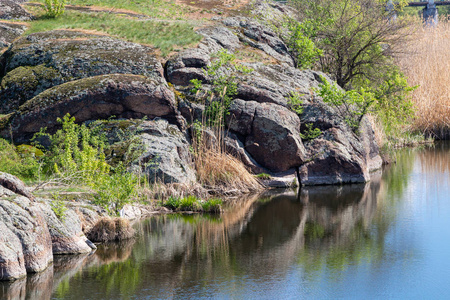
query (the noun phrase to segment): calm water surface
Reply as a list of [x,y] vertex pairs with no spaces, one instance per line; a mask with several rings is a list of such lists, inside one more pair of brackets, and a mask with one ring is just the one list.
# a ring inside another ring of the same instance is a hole
[[450,299],[450,144],[446,143],[427,149],[407,149],[398,153],[396,164],[386,169],[370,183],[363,185],[349,185],[338,187],[318,187],[304,188],[298,193],[290,191],[268,193],[241,201],[221,217],[193,215],[189,216],[168,215],[147,219],[135,225],[139,235],[133,240],[125,243],[101,246],[95,254],[80,257],[72,256],[57,257],[53,266],[45,272],[11,283],[0,283],[0,299],[112,299],[191,298],[265,299],[332,298],[389,298]]

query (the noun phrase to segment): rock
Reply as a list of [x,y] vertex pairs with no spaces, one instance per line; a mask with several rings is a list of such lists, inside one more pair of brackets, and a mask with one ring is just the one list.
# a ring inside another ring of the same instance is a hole
[[359,137],[361,141],[366,162],[369,172],[372,172],[381,168],[383,163],[383,161],[380,155],[379,147],[376,141],[375,134],[369,118],[366,115],[362,120],[359,130]]
[[[7,241],[13,252],[5,250],[3,246],[0,249],[0,278],[3,280],[10,280],[15,279],[24,275],[28,272],[34,273],[44,270],[53,259],[51,239],[46,222],[37,204],[22,196],[15,195],[6,198],[4,197],[0,198],[0,221],[1,239]],[[1,241],[0,245],[7,245]]]
[[3,55],[6,62],[5,69],[6,73],[1,82],[0,99],[0,113],[8,113],[13,111],[25,102],[47,89],[66,82],[99,75],[112,74],[116,73],[142,75],[160,83],[165,83],[162,66],[153,53],[153,49],[148,47],[104,36],[66,30],[56,30],[42,33],[36,33],[20,39],[13,43],[11,47]]
[[30,199],[33,199],[34,197],[27,189],[22,181],[16,177],[10,174],[2,172],[0,172],[0,185],[14,193],[17,194],[24,196]]
[[[83,122],[88,120],[107,119],[113,115],[120,118],[141,118],[145,116],[151,119],[158,117],[163,117],[175,124],[179,123],[174,94],[166,85],[144,76],[121,74],[115,74],[86,78],[70,82],[48,89],[21,106],[18,112],[10,118],[8,122],[17,142],[25,142],[42,127],[47,127],[48,132],[54,132],[59,125],[56,119],[62,117],[68,113],[75,117],[77,122]],[[1,136],[9,136],[8,130],[0,131]]]
[[287,107],[289,98],[293,92],[298,94],[300,99],[307,101],[311,98],[313,91],[320,83],[320,76],[328,77],[324,73],[308,70],[301,70],[291,67],[276,65],[266,65],[259,63],[253,63],[247,65],[254,70],[252,73],[240,77],[238,86],[237,97],[244,100],[250,100],[262,103],[264,102],[273,103]]
[[232,17],[224,20],[223,22],[225,25],[237,28],[236,33],[239,37],[239,39],[242,43],[247,44],[254,48],[260,49],[277,60],[290,66],[294,66],[294,62],[284,42],[270,28],[259,23],[257,21],[246,18],[238,17]]
[[225,137],[225,143],[226,151],[241,161],[246,166],[251,170],[251,172],[255,174],[266,173],[269,171],[264,168],[245,150],[245,146],[239,139],[236,134],[235,134],[229,132]]
[[0,0],[0,19],[4,19],[9,20],[13,19],[15,20],[28,21],[32,19],[32,15],[29,13],[23,8],[15,1],[7,0]]
[[210,58],[209,54],[205,51],[200,49],[188,49],[183,51],[174,57],[168,60],[166,64],[166,72],[168,81],[175,85],[179,85],[186,86],[190,84],[190,80],[195,79],[206,81],[206,74],[202,69],[206,68],[209,62]]
[[27,272],[26,273],[24,258],[22,249],[22,245],[18,237],[8,228],[4,222],[0,221],[0,233],[1,231],[0,240],[0,281],[5,280],[12,280],[20,278],[26,276]]
[[242,47],[240,43],[239,38],[229,29],[223,26],[218,26],[216,27],[210,27],[204,28],[197,30],[197,34],[198,33],[208,38],[210,38],[219,44],[219,45],[228,50],[234,51],[237,49]]
[[27,28],[28,27],[24,25],[19,23],[5,22],[1,22],[0,20],[0,49],[3,48],[8,47],[15,39],[19,37],[24,33]]
[[69,208],[64,213],[61,220],[55,214],[49,204],[51,200],[39,199],[39,205],[44,215],[50,234],[52,242],[52,251],[54,255],[63,254],[78,254],[91,252],[91,248],[86,241],[87,239],[83,233],[80,219],[76,212]]
[[299,135],[300,125],[300,120],[295,113],[282,106],[270,103],[259,103],[252,101],[245,101],[237,99],[233,101],[229,109],[230,114],[227,118],[227,126],[233,131],[243,136],[245,140],[244,144],[246,149],[259,164],[273,172],[282,172],[301,165],[305,159],[306,152]]
[[144,152],[137,160],[132,168],[133,172],[143,172],[150,177],[149,182],[178,183],[192,183],[196,182],[196,174],[193,166],[192,157],[189,151],[189,144],[184,134],[175,126],[171,125],[165,120],[158,119],[153,121],[147,121],[142,124],[142,133],[139,137],[143,144]]

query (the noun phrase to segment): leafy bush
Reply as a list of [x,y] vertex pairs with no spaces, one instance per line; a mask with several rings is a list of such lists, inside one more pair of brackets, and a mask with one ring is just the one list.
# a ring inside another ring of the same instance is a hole
[[311,123],[307,123],[309,124],[305,124],[306,128],[307,129],[303,132],[305,133],[300,133],[300,137],[304,140],[311,140],[316,138],[322,134],[322,132],[319,128],[315,128],[311,127],[314,125]]
[[66,203],[61,199],[59,195],[54,194],[53,197],[54,198],[50,203],[51,208],[57,218],[63,222],[65,221],[66,216],[65,214],[67,210]]
[[0,138],[0,171],[12,174],[26,181],[35,179],[39,177],[41,168],[40,161],[40,157],[44,154],[40,150],[36,148],[29,145],[20,145],[16,147],[5,140]]
[[376,99],[374,93],[362,88],[358,91],[354,90],[346,91],[340,88],[335,84],[330,83],[322,76],[322,81],[317,91],[318,95],[322,97],[323,101],[334,106],[340,115],[349,126],[356,132],[364,115],[368,112],[370,107]]
[[112,174],[99,177],[94,181],[90,183],[93,189],[96,193],[94,196],[94,203],[103,207],[112,215],[119,215],[119,213],[125,204],[132,202],[137,195],[137,187],[139,183],[137,176],[131,173],[126,173],[125,170],[120,170]]
[[288,102],[287,102],[290,108],[299,115],[301,115],[303,112],[302,101],[300,97],[300,94],[295,92],[291,92],[289,96]]
[[52,17],[50,18],[55,18],[61,15],[65,12],[65,8],[66,2],[65,0],[44,0],[44,5],[46,12],[47,16]]
[[79,125],[75,124],[75,118],[67,114],[61,119],[57,119],[62,125],[62,129],[57,131],[54,135],[46,134],[45,130],[41,130],[33,139],[36,145],[40,146],[39,140],[47,138],[50,142],[50,149],[45,153],[44,160],[44,170],[51,174],[55,174],[62,178],[66,178],[72,183],[79,183],[94,182],[97,178],[105,175],[109,173],[110,166],[106,163],[104,151],[105,144],[101,134],[92,130],[85,125]]
[[294,55],[297,67],[301,69],[305,69],[313,67],[314,65],[323,54],[323,51],[317,47],[310,37],[314,36],[311,22],[307,20],[303,22],[299,22],[294,20],[290,20],[287,25],[289,32],[289,37],[287,43],[290,50]]
[[[233,97],[237,94],[237,84],[236,73],[245,74],[251,73],[253,70],[241,64],[235,62],[236,58],[234,54],[229,53],[224,49],[223,49],[212,55],[211,63],[204,71],[211,80],[213,86],[212,91],[209,91],[202,94],[205,96],[209,96],[209,102],[206,110],[206,114],[208,121],[208,125],[214,127],[219,127],[223,126],[223,119],[229,114],[228,110]],[[194,79],[190,81],[194,86],[191,92],[197,93],[203,89],[201,81]]]

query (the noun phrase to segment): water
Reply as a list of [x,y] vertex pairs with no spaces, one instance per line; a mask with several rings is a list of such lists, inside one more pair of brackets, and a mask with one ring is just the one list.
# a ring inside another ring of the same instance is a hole
[[96,299],[211,298],[224,299],[373,298],[415,298],[450,299],[450,143],[443,143],[429,149],[405,149],[398,153],[397,162],[367,184],[336,187],[319,187],[303,188],[299,195],[292,191],[274,192],[239,201],[236,206],[221,217],[193,215],[187,216],[169,215],[150,218],[135,224],[139,234],[135,239],[125,243],[100,246],[96,253],[88,256],[59,256],[47,271],[12,283],[0,283],[0,299]]

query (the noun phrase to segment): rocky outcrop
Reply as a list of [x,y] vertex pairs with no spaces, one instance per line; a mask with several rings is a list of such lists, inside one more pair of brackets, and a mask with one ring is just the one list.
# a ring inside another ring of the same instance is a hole
[[28,21],[32,19],[32,15],[29,13],[16,2],[18,1],[6,0],[0,0],[0,19]]
[[[9,46],[15,39],[19,37],[24,33],[27,28],[24,24],[8,22],[4,22],[0,21],[0,50]],[[1,75],[1,70],[0,73]]]
[[64,212],[63,216],[57,217],[53,211],[49,203],[49,200],[39,199],[39,206],[44,215],[50,234],[52,242],[52,252],[54,255],[63,254],[75,254],[88,253],[92,251],[91,245],[92,243],[88,241],[82,230],[82,224],[79,215],[73,210],[69,208]]
[[164,183],[192,183],[196,182],[196,175],[191,154],[189,150],[190,145],[185,136],[176,126],[170,124],[165,120],[160,119],[152,121],[146,121],[141,124],[141,132],[139,138],[143,148],[143,153],[134,163],[132,168],[134,172],[142,172],[148,176],[150,182],[156,182],[160,181]]
[[[86,78],[70,82],[48,89],[21,106],[17,113],[11,116],[9,120],[9,127],[15,136],[17,141],[22,142],[27,140],[42,127],[46,127],[50,132],[54,132],[58,125],[57,118],[61,117],[68,113],[75,117],[77,122],[83,122],[88,120],[107,119],[113,115],[120,118],[141,118],[145,116],[149,118],[162,117],[177,125],[178,119],[174,94],[167,85],[144,76],[134,75],[113,74]],[[2,135],[7,136],[8,132],[4,129]]]
[[[0,198],[0,229],[2,233],[0,237],[0,280],[9,280],[18,278],[24,276],[28,273],[38,272],[44,270],[53,259],[51,237],[43,215],[36,203],[31,202],[28,198],[15,194]],[[0,189],[5,189],[1,186]]]
[[153,54],[153,49],[138,44],[126,42],[101,35],[88,34],[75,31],[58,30],[48,32],[32,34],[16,41],[3,56],[6,62],[5,68],[5,75],[1,81],[0,100],[0,113],[10,113],[27,101],[47,89],[66,82],[99,75],[112,74],[116,73],[142,75],[160,83],[164,82],[162,65]]
[[282,172],[294,167],[301,165],[305,158],[305,150],[300,137],[300,120],[296,114],[288,109],[282,106],[270,103],[258,103],[254,101],[245,101],[237,99],[233,101],[230,108],[230,113],[227,123],[228,127],[233,131],[241,135],[247,151],[251,154],[254,159],[264,167],[274,172]]
[[20,180],[16,177],[10,174],[2,172],[0,172],[0,186],[2,186],[8,190],[16,194],[27,197],[28,198],[33,199],[34,197],[28,190],[22,181]]

